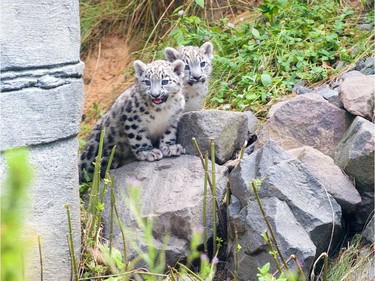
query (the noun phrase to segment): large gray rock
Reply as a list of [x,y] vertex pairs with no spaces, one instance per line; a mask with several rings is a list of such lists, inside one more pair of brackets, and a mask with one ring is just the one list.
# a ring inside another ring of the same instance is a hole
[[311,147],[307,146],[290,150],[287,152],[302,162],[307,168],[317,179],[334,199],[339,203],[344,213],[349,214],[354,214],[361,202],[361,198],[352,181],[342,171],[339,167],[335,165],[332,158]]
[[[131,163],[111,172],[115,180],[115,194],[118,211],[123,224],[127,229],[127,239],[131,240],[143,249],[146,245],[140,238],[144,235],[136,222],[136,217],[129,209],[129,205],[124,198],[129,191],[129,186],[137,186],[141,194],[140,202],[135,202],[141,209],[141,218],[153,218],[153,234],[155,241],[155,247],[162,249],[165,239],[169,236],[166,248],[167,263],[173,264],[179,259],[185,257],[189,249],[193,228],[203,228],[203,195],[204,171],[199,157],[188,155],[183,155],[175,158],[165,158],[156,162],[148,162],[144,161]],[[223,196],[227,180],[227,168],[216,165],[216,174],[218,193],[217,197],[219,202]],[[212,198],[209,194],[207,206],[207,229],[208,235],[212,235],[213,227]],[[122,249],[123,245],[120,230],[116,223],[113,234],[114,247]],[[109,238],[110,212],[106,207],[103,218],[105,238]],[[136,256],[134,245],[128,244],[128,260]],[[107,195],[106,206],[110,206],[109,199]]]
[[[272,265],[270,272],[275,272],[277,268],[272,257],[269,253],[270,249],[262,236],[267,230],[266,224],[264,220],[258,204],[254,201],[240,211],[238,207],[236,212],[231,206],[230,208],[229,217],[231,233],[229,247],[232,251],[236,250],[234,231],[235,227],[238,232],[238,244],[242,247],[238,254],[238,280],[248,280],[257,275],[258,269],[268,262]],[[273,197],[274,198],[266,198],[262,199],[262,206],[274,232],[281,252],[286,261],[291,255],[295,255],[302,266],[307,277],[314,261],[316,251],[316,247],[310,239],[308,234],[298,222],[294,216],[286,202]],[[233,258],[229,261],[229,266],[233,269],[234,263]],[[236,199],[232,198],[232,204],[236,204]],[[290,268],[295,268],[292,263]]]
[[369,121],[361,117],[356,117],[349,129],[343,137],[336,149],[334,160],[336,164],[346,172],[350,176],[354,178],[356,186],[359,191],[373,191],[374,185],[374,139],[375,125]]
[[364,118],[357,116],[337,147],[334,160],[336,164],[355,180],[355,184],[357,189],[361,195],[362,201],[351,223],[351,226],[354,231],[362,231],[365,224],[374,210],[374,141],[375,125]]
[[375,86],[374,82],[375,76],[373,75],[369,75],[367,76],[349,77],[342,82],[340,89],[340,99],[345,109],[354,115],[360,116],[365,118],[369,120],[373,120],[374,114],[374,104]]
[[248,119],[246,114],[235,112],[231,112],[216,110],[202,110],[184,113],[179,123],[178,130],[178,137],[177,142],[184,146],[188,154],[198,155],[196,149],[192,143],[192,138],[195,137],[203,153],[210,150],[210,139],[212,136],[215,140],[215,150],[216,162],[219,164],[223,164],[232,158],[235,151],[239,150],[247,138],[248,134]]
[[328,155],[333,156],[335,148],[348,128],[351,122],[350,116],[344,111],[330,104],[322,97],[316,94],[304,94],[287,101],[266,121],[258,135],[258,139],[256,143],[256,149],[258,149],[266,142],[271,139],[285,149],[290,149],[305,146],[311,146]]
[[254,195],[249,187],[249,182],[256,178],[263,179],[261,188],[258,195],[263,198],[275,197],[287,203],[296,219],[306,231],[317,248],[317,254],[327,250],[330,244],[331,238],[333,239],[333,245],[339,237],[341,230],[341,208],[333,198],[325,191],[323,186],[303,164],[298,160],[290,156],[274,142],[268,141],[263,147],[252,154],[243,158],[240,163],[231,173],[229,178],[231,191],[240,201],[243,208],[254,203]]

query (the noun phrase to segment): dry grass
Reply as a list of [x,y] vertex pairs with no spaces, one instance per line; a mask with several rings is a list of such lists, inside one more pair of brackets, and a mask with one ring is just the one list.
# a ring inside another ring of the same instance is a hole
[[349,243],[347,247],[340,252],[338,256],[330,265],[328,273],[328,280],[337,281],[365,281],[374,280],[375,276],[375,272],[374,268],[375,264],[374,259],[375,248],[375,244],[370,244],[362,245],[360,241],[360,236],[354,238],[352,242]]

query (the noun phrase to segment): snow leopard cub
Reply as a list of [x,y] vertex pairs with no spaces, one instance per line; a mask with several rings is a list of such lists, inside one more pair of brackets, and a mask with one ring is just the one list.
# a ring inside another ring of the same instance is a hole
[[182,92],[182,80],[184,73],[184,64],[180,59],[171,63],[163,60],[157,60],[147,65],[139,61],[134,61],[136,83],[121,94],[107,112],[97,122],[88,138],[86,146],[81,155],[79,163],[80,181],[92,180],[94,168],[93,163],[97,154],[101,130],[105,127],[102,167],[102,177],[107,166],[112,148],[116,145],[116,149],[111,168],[116,168],[133,161],[140,160],[155,161],[164,157],[177,156],[186,152],[181,145],[176,143],[176,130],[179,119],[184,109],[185,102]]
[[200,46],[181,46],[176,49],[168,47],[164,50],[165,59],[171,62],[181,59],[185,64],[185,73],[183,91],[186,103],[184,112],[200,110],[204,104],[204,100],[208,92],[209,79],[212,69],[213,50],[213,46],[209,41]]

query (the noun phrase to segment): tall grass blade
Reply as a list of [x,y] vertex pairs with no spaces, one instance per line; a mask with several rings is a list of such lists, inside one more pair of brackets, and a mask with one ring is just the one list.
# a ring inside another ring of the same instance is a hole
[[74,242],[72,230],[71,217],[70,213],[70,209],[69,205],[66,204],[64,207],[66,208],[67,212],[68,221],[69,231],[69,236],[68,243],[70,246],[71,259],[73,267],[74,275],[76,281],[80,280],[79,279],[78,268],[75,255]]
[[212,197],[213,203],[212,201],[213,217],[213,253],[216,253],[217,247],[217,212],[221,210],[217,210],[217,206],[216,185],[216,174],[215,169],[216,165],[215,160],[215,143],[213,138],[211,138],[210,141],[210,148],[211,160],[212,168],[211,166],[212,190]]

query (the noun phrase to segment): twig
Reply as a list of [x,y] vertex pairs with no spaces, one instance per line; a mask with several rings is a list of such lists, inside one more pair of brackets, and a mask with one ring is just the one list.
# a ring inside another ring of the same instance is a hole
[[40,264],[41,280],[41,281],[45,280],[43,278],[43,260],[42,253],[41,242],[39,234],[38,236],[38,246],[39,250]]
[[217,212],[220,212],[220,209],[217,209],[217,205],[216,186],[216,182],[215,165],[216,167],[215,158],[215,143],[213,138],[210,138],[210,143],[211,161],[212,167],[211,165],[212,185],[212,197],[213,202],[212,206],[213,210],[213,253],[215,253],[217,248]]
[[252,188],[259,206],[262,213],[262,215],[267,226],[268,230],[271,235],[272,240],[275,245],[277,252],[285,268],[288,268],[287,264],[281,252],[277,243],[277,241],[271,226],[268,220],[265,212],[261,203],[256,187],[254,182],[253,181],[249,184],[251,184]]
[[206,154],[205,157],[205,171],[204,182],[203,207],[203,235],[204,251],[207,255],[208,251],[207,240],[207,194],[208,174],[208,154]]
[[73,237],[71,220],[70,209],[69,205],[66,204],[65,207],[67,211],[68,220],[69,230],[69,241],[71,254],[71,258],[73,266],[75,279],[77,281],[79,280],[78,270],[75,256],[74,243]]

